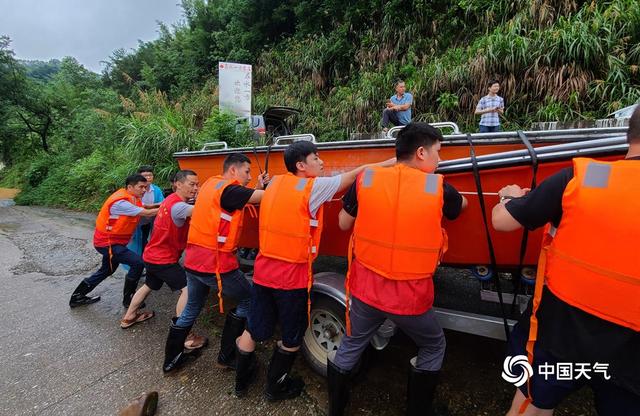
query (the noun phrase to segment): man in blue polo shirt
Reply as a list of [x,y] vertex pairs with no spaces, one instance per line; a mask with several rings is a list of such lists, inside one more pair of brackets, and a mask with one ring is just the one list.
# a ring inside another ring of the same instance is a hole
[[381,124],[385,133],[388,129],[390,123],[396,126],[405,126],[411,122],[411,107],[413,103],[412,93],[406,92],[406,87],[404,81],[398,80],[395,84],[395,88],[396,94],[390,97],[385,109],[383,111]]

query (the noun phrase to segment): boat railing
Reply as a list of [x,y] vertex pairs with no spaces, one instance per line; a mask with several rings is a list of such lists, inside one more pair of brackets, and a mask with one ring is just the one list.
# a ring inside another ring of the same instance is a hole
[[[531,143],[538,144],[553,143],[557,142],[566,143],[582,142],[591,140],[625,136],[629,127],[609,127],[607,128],[589,128],[537,131],[522,131]],[[394,147],[395,139],[386,138],[354,141],[330,141],[317,143],[318,147],[322,150],[337,149],[346,149],[378,147]],[[253,151],[254,147],[229,147],[225,141],[204,143],[202,149],[193,151],[184,150],[173,155],[177,157],[194,156],[204,156],[210,154],[225,154],[231,151],[249,152]],[[474,144],[482,145],[487,144],[501,144],[520,143],[521,139],[518,131],[510,131],[506,132],[486,133],[470,133]],[[316,143],[316,139],[313,134],[299,134],[295,135],[281,136],[275,138],[273,145],[275,151],[281,151],[287,143],[302,140],[306,140]],[[443,139],[443,144],[450,145],[468,146],[467,134],[444,134]],[[266,152],[271,146],[262,145],[255,148],[259,152]]]
[[[619,136],[596,139],[587,141],[560,144],[541,147],[536,147],[534,150],[538,161],[555,161],[563,159],[570,159],[576,157],[583,157],[595,155],[614,154],[625,152],[628,148],[628,144],[626,136]],[[527,149],[521,150],[503,152],[477,156],[475,159],[478,169],[485,169],[519,165],[532,163],[531,155]],[[470,158],[461,158],[445,161],[441,161],[438,165],[437,172],[442,174],[466,171],[472,168],[474,161]]]
[[201,149],[201,151],[212,150],[212,148],[220,148],[225,150],[229,148],[227,142],[223,141],[215,141],[217,142],[212,142],[204,143]]
[[[462,133],[458,125],[454,122],[447,121],[445,122],[441,122],[427,123],[431,126],[439,129],[451,129],[453,132],[453,134],[460,134]],[[405,126],[395,126],[388,130],[385,138],[388,139],[395,140],[399,131]]]
[[282,146],[290,144],[295,142],[302,141],[308,141],[316,144],[316,139],[314,135],[309,133],[310,134],[301,134],[291,135],[279,136],[274,139],[273,144],[275,146]]

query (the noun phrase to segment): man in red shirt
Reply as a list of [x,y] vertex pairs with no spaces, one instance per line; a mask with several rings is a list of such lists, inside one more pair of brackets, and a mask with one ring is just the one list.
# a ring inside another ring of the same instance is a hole
[[180,316],[187,300],[186,276],[184,270],[178,262],[186,245],[190,218],[194,207],[186,202],[195,197],[198,189],[198,178],[195,172],[188,170],[181,170],[176,173],[174,183],[177,189],[161,203],[152,233],[143,254],[143,258],[147,272],[145,284],[138,289],[133,297],[130,305],[120,322],[121,328],[128,328],[136,323],[144,321],[154,316],[153,312],[139,311],[140,306],[152,290],[159,290],[165,282],[171,290],[181,292],[176,305],[176,316]]
[[360,175],[343,198],[343,209],[339,215],[339,227],[346,231],[354,227],[353,244],[355,255],[346,283],[351,299],[349,314],[351,333],[343,337],[335,356],[328,359],[329,415],[342,415],[348,401],[351,372],[379,326],[387,319],[392,321],[415,342],[419,349],[417,357],[412,358],[408,384],[407,415],[430,415],[437,378],[445,353],[445,337],[432,308],[434,296],[433,275],[446,247],[446,235],[441,227],[442,216],[454,220],[466,205],[466,200],[450,185],[442,181],[441,175],[432,174],[438,166],[441,132],[425,123],[410,123],[398,135],[396,142],[397,165],[393,167],[368,169]]
[[142,205],[141,198],[147,188],[147,180],[141,175],[135,174],[126,178],[125,186],[114,193],[105,201],[97,217],[93,241],[95,249],[102,255],[102,263],[100,269],[89,277],[83,280],[72,294],[69,304],[72,308],[93,303],[100,301],[100,296],[91,297],[87,295],[101,282],[116,271],[120,263],[131,266],[125,278],[123,294],[123,306],[128,307],[132,296],[136,288],[144,267],[141,257],[126,247],[135,229],[140,217],[154,217],[159,209],[147,209]]
[[311,262],[317,256],[322,226],[322,206],[339,192],[347,188],[364,168],[363,166],[338,176],[322,177],[323,161],[319,158],[316,146],[312,143],[304,141],[290,144],[284,152],[284,159],[288,174],[274,176],[265,192],[260,209],[260,251],[255,261],[250,313],[248,317],[248,328],[238,340],[235,394],[239,397],[245,394],[255,374],[255,360],[254,353],[256,342],[265,341],[273,335],[276,323],[280,324],[282,337],[274,351],[267,373],[266,398],[271,401],[289,399],[299,396],[305,384],[300,378],[292,377],[289,374],[307,326],[308,293],[311,287]]

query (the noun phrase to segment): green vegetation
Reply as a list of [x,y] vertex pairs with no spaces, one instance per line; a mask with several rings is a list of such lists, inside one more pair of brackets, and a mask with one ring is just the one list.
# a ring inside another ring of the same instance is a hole
[[254,64],[254,110],[257,114],[271,105],[288,105],[302,109],[298,131],[313,133],[322,140],[345,139],[350,132],[377,131],[380,113],[396,79],[403,78],[415,98],[415,119],[425,121],[453,120],[469,131],[476,131],[475,103],[485,92],[488,79],[499,78],[506,103],[505,129],[527,128],[532,121],[600,118],[615,110],[640,100],[640,11],[636,0],[586,1],[532,0],[528,2],[505,0],[388,0],[324,0],[223,0],[219,1],[183,0],[184,23],[173,27],[161,26],[158,40],[141,43],[135,52],[115,51],[101,77],[88,71],[71,58],[45,63],[18,63],[13,57],[8,38],[0,41],[0,133],[2,160],[8,167],[1,173],[4,184],[20,186],[23,190],[18,202],[68,206],[80,209],[93,208],[139,164],[154,163],[163,182],[176,167],[170,153],[185,148],[197,148],[202,142],[221,140],[237,144],[246,142],[246,132],[235,133],[231,116],[219,114],[217,106],[216,70],[218,61],[234,61]]

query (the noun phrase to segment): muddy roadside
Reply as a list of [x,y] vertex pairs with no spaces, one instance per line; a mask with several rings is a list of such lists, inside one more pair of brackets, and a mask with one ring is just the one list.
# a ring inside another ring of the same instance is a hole
[[[0,414],[25,415],[29,414],[110,415],[142,391],[157,390],[160,394],[159,414],[230,415],[244,414],[287,415],[323,415],[326,408],[326,390],[323,379],[314,373],[302,359],[297,360],[296,370],[304,376],[308,386],[302,397],[287,403],[271,404],[262,399],[261,387],[272,344],[260,345],[261,377],[245,399],[239,401],[232,396],[233,373],[215,368],[216,347],[207,348],[194,364],[172,377],[163,376],[160,367],[169,320],[176,296],[166,289],[153,294],[147,303],[156,313],[156,318],[125,331],[119,328],[118,321],[123,311],[120,305],[123,274],[119,272],[95,290],[103,299],[92,306],[70,310],[67,303],[69,295],[80,280],[97,267],[100,258],[91,245],[93,215],[62,210],[34,207],[4,206],[0,208],[0,279],[3,289],[0,294],[4,319],[0,323],[0,357],[3,361]],[[500,415],[508,408],[513,390],[500,376],[505,346],[503,342],[447,331],[448,345],[438,402],[449,407],[451,415]],[[373,415],[403,415],[407,363],[416,350],[404,335],[398,334],[384,351],[369,351],[363,373],[359,376],[353,389],[352,414]],[[558,415],[594,415],[590,394],[584,391],[572,397],[557,410]],[[210,305],[196,329],[211,337],[211,345],[217,345],[223,320]],[[447,269],[452,275],[460,272]]]

